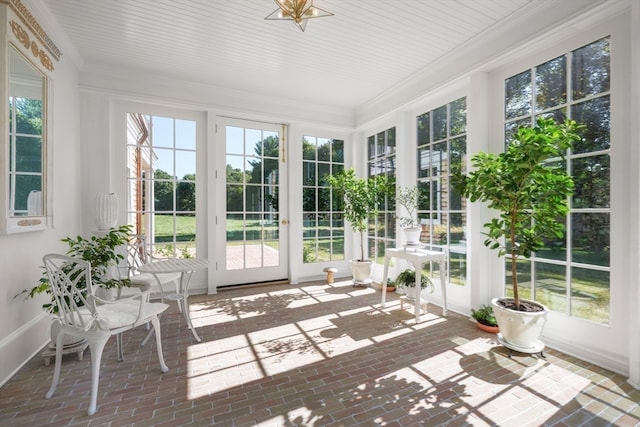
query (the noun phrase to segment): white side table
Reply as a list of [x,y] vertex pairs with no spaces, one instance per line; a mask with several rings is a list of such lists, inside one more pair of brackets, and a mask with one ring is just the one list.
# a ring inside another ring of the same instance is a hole
[[385,250],[384,269],[382,284],[382,289],[381,304],[383,308],[385,307],[387,283],[389,264],[391,258],[403,259],[412,263],[416,272],[416,300],[414,304],[415,318],[416,322],[419,322],[421,313],[421,297],[420,286],[422,267],[424,263],[432,261],[438,262],[440,271],[440,280],[443,302],[442,311],[442,315],[446,317],[447,311],[446,284],[446,272],[445,253],[443,252],[425,250],[408,248],[391,248]]
[[[164,298],[167,300],[173,300],[177,302],[179,308],[182,313],[189,328],[190,328],[195,339],[200,343],[201,339],[192,324],[189,313],[188,298],[189,296],[188,289],[191,276],[196,270],[207,268],[208,264],[207,260],[192,258],[170,258],[141,265],[137,270],[141,272],[153,274],[162,289],[162,283],[157,274],[170,273],[182,273],[179,282],[177,292],[173,293],[165,294]],[[149,338],[149,334],[143,342]]]

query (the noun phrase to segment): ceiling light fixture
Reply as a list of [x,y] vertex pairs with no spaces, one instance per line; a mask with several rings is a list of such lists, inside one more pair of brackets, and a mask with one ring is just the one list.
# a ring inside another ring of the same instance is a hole
[[274,0],[278,7],[277,9],[265,18],[265,20],[291,20],[297,25],[300,30],[304,32],[307,24],[308,19],[331,16],[335,15],[334,14],[326,10],[313,6],[313,0]]

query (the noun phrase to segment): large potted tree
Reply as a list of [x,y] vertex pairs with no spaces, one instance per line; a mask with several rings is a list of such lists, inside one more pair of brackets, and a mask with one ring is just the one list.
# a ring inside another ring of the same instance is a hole
[[368,218],[375,217],[379,210],[379,205],[384,202],[386,195],[390,194],[390,184],[386,176],[377,176],[366,179],[356,177],[355,169],[346,169],[328,179],[332,190],[336,192],[336,196],[342,198],[343,202],[344,219],[351,224],[354,231],[360,234],[360,257],[350,261],[354,284],[361,285],[369,285],[372,281],[370,277],[373,266],[373,261],[366,258],[364,247],[365,234],[368,224]]
[[563,159],[567,151],[580,137],[578,132],[584,127],[569,119],[560,125],[550,118],[539,118],[535,126],[523,126],[518,128],[505,151],[499,154],[479,153],[471,158],[472,172],[462,175],[459,171],[454,178],[454,187],[472,202],[487,202],[489,208],[497,210],[499,214],[485,225],[485,246],[497,250],[499,256],[508,256],[510,268],[512,296],[505,298],[493,298],[492,303],[500,330],[499,340],[511,350],[542,354],[543,344],[539,339],[549,311],[544,305],[534,301],[520,298],[517,263],[521,257],[527,258],[544,247],[546,240],[550,238],[562,238],[564,234],[564,220],[569,210],[568,201],[573,192],[573,179],[567,174]]

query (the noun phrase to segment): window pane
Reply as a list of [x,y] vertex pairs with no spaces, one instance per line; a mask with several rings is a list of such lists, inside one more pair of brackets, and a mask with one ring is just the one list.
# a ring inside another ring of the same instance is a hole
[[376,156],[380,156],[384,154],[385,152],[385,132],[381,132],[376,135]]
[[174,148],[174,120],[170,118],[157,117],[153,117],[152,128],[152,143],[154,147]]
[[466,96],[455,101],[450,104],[450,112],[451,116],[450,123],[450,136],[455,136],[466,132]]
[[227,184],[226,189],[226,210],[232,212],[241,212],[243,209],[243,200],[244,186],[240,185]]
[[38,136],[36,137],[16,136],[15,153],[15,168],[11,171],[18,172],[31,172],[40,173],[42,170],[42,138]]
[[248,185],[245,188],[245,211],[249,211],[256,212],[262,211],[262,186]]
[[535,287],[535,300],[545,305],[551,310],[557,311],[563,313],[567,313],[567,302],[566,266],[562,265],[558,265],[540,262],[535,262],[535,270],[536,278]]
[[610,207],[610,155],[601,155],[581,158],[576,159],[572,161],[572,173],[575,186],[573,197],[573,208],[606,208]]
[[316,214],[312,213],[303,213],[303,238],[316,238]]
[[176,179],[182,179],[195,180],[196,168],[196,151],[175,151],[176,171]]
[[426,144],[430,142],[430,124],[429,119],[430,115],[428,112],[417,117],[417,145],[422,145]]
[[156,172],[161,171],[166,172],[172,179],[175,175],[174,168],[174,150],[166,149],[154,149],[154,154],[156,157],[154,165],[153,163],[153,168]]
[[154,211],[162,211],[164,212],[173,211],[174,207],[174,182],[166,180],[154,180]]
[[531,118],[526,118],[516,121],[510,122],[505,124],[505,150],[509,143],[513,141],[514,136],[518,128],[522,126],[531,126]]
[[505,119],[509,120],[531,114],[532,110],[531,105],[532,100],[531,75],[531,71],[527,69],[527,71],[507,79],[505,82]]
[[574,153],[582,153],[608,149],[610,146],[610,113],[609,96],[604,96],[574,105],[571,110],[573,119],[586,126],[583,136],[583,140],[575,143],[573,149]]
[[594,270],[574,267],[572,270],[571,315],[577,317],[603,324],[609,324],[610,320],[610,272]]
[[176,208],[177,211],[190,211],[195,213],[195,205],[196,201],[195,194],[195,182],[182,181],[177,183]]
[[303,136],[303,160],[316,160],[316,138],[308,136]]
[[196,141],[196,123],[193,121],[175,120],[176,134],[176,148],[181,149],[185,149],[195,151],[196,149],[195,143]]
[[278,176],[279,168],[279,162],[277,159],[273,159],[265,158],[263,162],[263,175],[264,173],[263,183],[275,185],[279,183],[279,174]]
[[229,154],[243,154],[244,144],[243,145],[244,138],[243,129],[238,127],[226,126],[226,152]]
[[391,128],[386,131],[386,147],[385,154],[387,155],[391,155],[395,153],[396,149],[396,135],[395,128]]
[[263,138],[262,131],[257,129],[244,129],[244,154],[248,156],[251,155],[262,156],[262,140]]
[[376,142],[375,136],[371,136],[367,138],[368,156],[369,159],[373,159],[376,155],[376,151],[375,140]]
[[537,67],[535,71],[536,87],[536,111],[546,110],[560,105],[566,103],[566,57],[563,55]]
[[[451,172],[458,171],[465,172],[466,168],[466,137],[462,137],[451,140],[450,145],[451,168]],[[449,210],[459,210],[463,209],[462,202],[463,198],[462,195],[457,192],[450,183],[450,203]]]
[[576,50],[572,54],[572,95],[574,100],[578,100],[590,95],[608,92],[610,88],[610,53],[609,38],[605,38]]
[[340,163],[344,163],[344,141],[340,140],[337,140],[333,139],[331,145],[332,156],[331,158],[332,162]]
[[331,160],[331,149],[330,140],[329,140],[325,138],[318,138],[318,160],[321,161],[325,161],[327,162]]
[[331,211],[330,198],[330,188],[319,188],[318,191],[318,208],[317,208],[319,212],[327,212]]
[[573,261],[580,263],[601,266],[610,266],[609,254],[610,254],[610,213],[574,213],[572,216],[572,253]]
[[302,175],[303,185],[307,186],[312,185],[316,185],[316,163],[304,161],[302,167]]
[[447,107],[446,105],[432,111],[433,123],[433,141],[436,141],[444,139],[447,137]]

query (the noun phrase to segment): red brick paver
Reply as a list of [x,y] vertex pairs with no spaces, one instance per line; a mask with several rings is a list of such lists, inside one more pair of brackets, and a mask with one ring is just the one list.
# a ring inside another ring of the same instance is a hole
[[72,356],[65,356],[60,384],[52,400],[44,400],[53,369],[45,366],[41,357],[35,357],[0,389],[0,426],[213,426],[575,426],[640,425],[640,392],[632,388],[622,376],[550,349],[545,360],[517,353],[511,359],[493,336],[480,331],[465,317],[452,313],[443,318],[439,308],[431,305],[419,324],[414,324],[411,306],[402,311],[395,294],[390,294],[386,309],[379,308],[380,292],[371,288],[354,288],[348,280],[330,285],[319,282],[302,284],[230,289],[211,296],[190,297],[192,320],[203,340],[197,344],[174,304],[161,320],[165,359],[171,371],[161,374],[153,345],[138,346],[147,331],[142,327],[124,336],[125,361],[117,362],[115,342],[109,342],[103,356],[97,413],[91,418],[86,414],[89,397],[91,355],[87,349],[83,362]]

